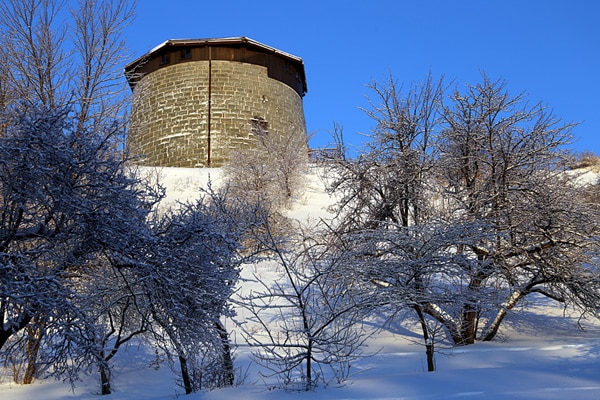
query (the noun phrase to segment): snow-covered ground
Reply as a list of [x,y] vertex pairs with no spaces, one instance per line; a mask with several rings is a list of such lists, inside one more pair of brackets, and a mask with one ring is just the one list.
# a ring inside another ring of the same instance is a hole
[[[414,400],[443,399],[559,399],[600,400],[600,321],[583,321],[584,330],[579,329],[577,317],[548,301],[538,299],[536,303],[510,316],[502,328],[498,339],[491,343],[480,343],[466,347],[442,349],[436,356],[437,372],[427,372],[424,347],[418,344],[420,337],[400,328],[381,331],[370,339],[367,352],[377,353],[352,364],[353,376],[345,386],[320,388],[312,392],[287,392],[269,389],[257,376],[258,367],[250,362],[248,349],[241,344],[237,350],[238,375],[244,379],[237,387],[190,395],[183,398],[212,400],[247,399],[312,399],[399,399]],[[168,400],[182,395],[182,389],[174,385],[174,377],[167,366],[155,367],[152,355],[145,354],[143,347],[132,346],[117,355],[113,372],[113,394],[106,398],[125,400]],[[50,380],[39,381],[27,386],[12,385],[6,371],[0,378],[0,400],[33,399],[60,400],[100,399],[97,376],[90,376],[78,382],[74,392],[68,383]],[[174,205],[176,199],[195,197],[198,187],[206,184],[208,171],[215,185],[220,181],[220,170],[178,169],[163,169],[160,173],[168,192],[167,201]],[[291,211],[292,216],[313,220],[327,216],[327,206],[330,202],[317,175],[309,177],[305,196]]]

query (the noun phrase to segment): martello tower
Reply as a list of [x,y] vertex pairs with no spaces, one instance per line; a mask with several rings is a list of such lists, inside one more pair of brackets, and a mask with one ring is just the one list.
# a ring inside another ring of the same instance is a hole
[[254,134],[299,135],[307,136],[302,99],[307,89],[303,62],[300,58],[244,37],[214,39],[168,40],[125,67],[126,76],[133,93],[133,102],[128,147],[132,153],[144,157],[142,163],[146,165],[173,167],[219,167],[227,160],[231,151],[253,146],[255,142]]

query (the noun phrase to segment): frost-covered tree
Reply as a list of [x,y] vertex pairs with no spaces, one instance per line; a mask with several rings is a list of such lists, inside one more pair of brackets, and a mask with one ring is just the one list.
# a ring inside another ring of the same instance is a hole
[[[2,276],[0,290],[0,352],[10,352],[15,340],[28,339],[32,331],[39,335],[38,339],[48,346],[40,362],[51,363],[58,373],[67,371],[69,365],[76,365],[78,357],[85,358],[90,355],[87,337],[96,333],[87,330],[96,326],[90,306],[94,300],[87,297],[83,286],[100,266],[95,260],[124,260],[130,258],[133,243],[139,234],[136,229],[143,226],[148,211],[158,197],[147,191],[124,167],[125,161],[114,153],[110,137],[119,131],[118,127],[96,132],[78,132],[66,110],[27,109],[16,123],[11,120],[7,133],[0,138],[0,263]],[[108,269],[100,273],[111,274]],[[36,354],[27,355],[35,359]]]
[[[9,117],[14,115],[26,104],[42,105],[48,109],[57,109],[69,103],[79,134],[101,130],[116,120],[123,120],[126,106],[126,90],[121,67],[126,56],[123,37],[124,27],[132,20],[135,0],[7,0],[0,3],[0,44],[3,62],[0,68],[0,111],[3,117],[0,134],[6,133],[7,126],[14,123]],[[27,338],[29,365],[22,381],[30,384],[35,368],[35,356],[40,346],[40,330],[31,330]],[[116,149],[122,142],[123,128],[109,137]]]
[[438,112],[443,121],[431,132],[432,158],[427,169],[421,169],[421,197],[410,197],[408,191],[394,191],[404,184],[392,176],[411,176],[412,167],[394,160],[402,159],[391,145],[382,148],[377,162],[370,162],[371,150],[351,164],[352,173],[339,172],[339,177],[357,177],[345,181],[337,209],[342,210],[339,229],[354,246],[339,246],[354,257],[347,258],[346,269],[358,274],[381,304],[396,310],[404,308],[413,309],[421,322],[432,319],[443,325],[454,343],[461,345],[494,338],[507,313],[532,294],[543,295],[575,308],[584,314],[595,314],[600,300],[600,277],[593,265],[598,261],[600,216],[597,206],[589,202],[589,190],[577,183],[577,176],[564,170],[568,156],[564,146],[570,143],[573,124],[562,124],[540,104],[529,106],[524,95],[510,96],[502,81],[492,82],[484,75],[481,84],[470,86],[463,92],[456,91]]
[[268,228],[262,235],[262,247],[271,256],[266,263],[279,272],[276,278],[271,279],[256,273],[253,280],[245,282],[238,300],[244,312],[240,325],[245,338],[251,347],[255,348],[254,359],[269,371],[261,374],[266,378],[275,377],[284,388],[309,390],[320,384],[328,384],[333,381],[339,384],[346,380],[350,374],[351,362],[362,356],[361,347],[369,335],[362,324],[365,308],[356,302],[358,297],[353,296],[353,285],[350,278],[338,268],[338,260],[325,243],[305,235],[294,240],[273,235]]
[[[76,376],[83,372],[98,372],[100,379],[100,393],[104,395],[112,393],[112,361],[117,355],[119,351],[134,339],[149,331],[151,322],[150,309],[142,300],[145,264],[139,261],[133,262],[124,262],[122,254],[107,254],[98,253],[95,258],[91,259],[84,272],[76,282],[78,300],[77,305],[79,312],[84,315],[85,326],[75,326],[83,333],[76,340],[77,351],[82,357],[79,367],[70,374]],[[54,370],[60,372],[66,363],[53,363]],[[143,220],[139,223],[140,231],[144,230]],[[134,253],[132,248],[130,254]]]
[[155,242],[150,251],[147,275],[144,285],[147,301],[150,305],[153,324],[153,336],[157,344],[171,360],[178,362],[184,388],[187,394],[200,389],[232,385],[235,379],[231,345],[221,318],[233,315],[228,302],[238,279],[240,264],[253,255],[243,247],[245,237],[254,227],[262,224],[263,212],[256,206],[237,199],[230,199],[223,192],[216,193],[209,189],[197,202],[180,204],[178,208],[160,216],[151,224]]
[[[504,299],[489,316],[479,337],[491,341],[508,312],[529,295],[537,293],[577,308],[584,313],[595,313],[600,303],[600,278],[593,266],[599,251],[600,216],[597,208],[585,204],[583,189],[576,181],[576,175],[566,173],[561,167],[566,164],[565,146],[570,143],[573,124],[563,124],[541,104],[529,105],[523,93],[513,97],[506,89],[504,81],[491,81],[485,74],[481,83],[469,87],[463,92],[456,91],[444,111],[445,126],[438,143],[441,153],[438,180],[449,203],[448,208],[449,222],[476,222],[484,224],[487,238],[466,247],[485,267],[473,271],[469,284],[474,296],[496,286]],[[472,343],[476,336],[476,308],[468,303],[463,305],[463,343]]]
[[349,231],[354,229],[371,228],[380,223],[390,222],[407,226],[419,223],[425,219],[430,210],[429,176],[433,163],[432,145],[439,118],[439,109],[444,87],[442,78],[436,82],[430,74],[423,84],[413,84],[404,92],[391,75],[382,83],[374,82],[369,86],[374,95],[366,112],[376,124],[364,151],[356,158],[341,158],[330,160],[324,165],[329,191],[337,193],[341,198],[336,206],[340,219],[339,229]]
[[[0,139],[0,310],[0,351],[9,362],[22,361],[30,365],[50,367],[49,372],[74,379],[80,372],[99,371],[102,395],[111,393],[111,365],[119,350],[134,338],[144,335],[155,345],[180,361],[180,369],[186,390],[232,384],[234,380],[231,347],[221,317],[229,315],[228,301],[236,282],[240,263],[253,253],[244,248],[247,231],[262,225],[263,212],[258,208],[210,191],[196,203],[184,204],[167,214],[153,214],[163,193],[126,166],[128,161],[114,151],[111,136],[120,131],[118,126],[102,131],[79,133],[77,119],[71,119],[67,110],[40,110],[25,106],[26,110],[16,124],[11,118],[8,131]],[[28,367],[25,374],[35,375]]]
[[485,232],[484,227],[476,223],[458,224],[431,223],[423,224],[407,227],[391,223],[380,225],[377,229],[356,231],[341,236],[340,255],[342,270],[349,270],[355,279],[355,295],[364,298],[363,302],[370,304],[373,310],[385,316],[386,324],[395,325],[416,323],[421,332],[426,351],[429,372],[435,370],[434,355],[436,343],[444,340],[460,344],[463,340],[462,306],[471,305],[477,310],[477,317],[499,304],[501,295],[496,287],[476,292],[472,291],[469,283],[472,279],[472,272],[487,269],[490,264],[461,249],[484,239]]

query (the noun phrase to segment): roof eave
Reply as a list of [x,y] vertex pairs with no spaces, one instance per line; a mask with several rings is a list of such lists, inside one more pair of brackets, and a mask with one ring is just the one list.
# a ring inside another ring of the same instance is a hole
[[170,39],[156,46],[148,52],[125,66],[125,71],[132,69],[137,64],[164,48],[174,45],[199,45],[222,44],[228,44],[245,43],[262,49],[272,53],[280,55],[303,65],[303,62],[301,58],[291,54],[246,37],[231,37],[227,38],[217,38],[195,39]]

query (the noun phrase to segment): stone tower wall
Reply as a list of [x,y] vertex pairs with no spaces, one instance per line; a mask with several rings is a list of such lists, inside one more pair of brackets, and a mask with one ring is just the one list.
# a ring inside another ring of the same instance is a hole
[[227,160],[231,151],[253,146],[252,120],[257,118],[266,121],[269,134],[306,136],[306,127],[301,96],[289,86],[268,76],[266,67],[247,63],[217,60],[207,61],[195,61],[166,66],[144,76],[136,85],[134,91],[132,115],[128,146],[132,153],[142,156],[141,164],[171,167],[219,167]]

